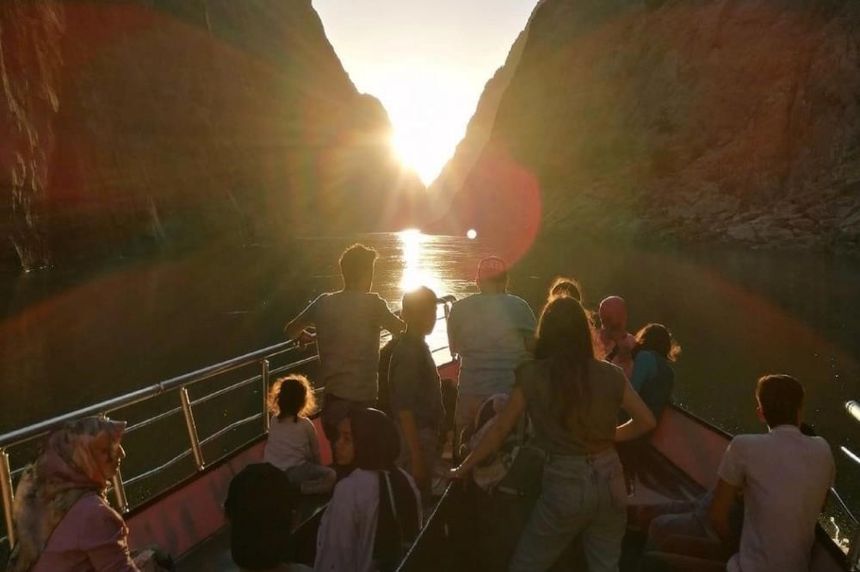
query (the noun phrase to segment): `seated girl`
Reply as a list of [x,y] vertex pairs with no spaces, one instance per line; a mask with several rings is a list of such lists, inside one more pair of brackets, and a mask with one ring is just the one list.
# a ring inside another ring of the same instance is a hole
[[335,487],[332,499],[322,518],[318,535],[314,570],[329,572],[365,572],[394,570],[420,528],[422,518],[419,493],[413,479],[396,465],[400,447],[399,436],[393,422],[383,412],[373,409],[355,410],[338,425],[339,436],[333,449],[338,465],[352,465],[356,468]]
[[109,504],[105,497],[108,484],[115,475],[125,454],[119,442],[126,424],[99,417],[88,417],[68,424],[50,435],[43,451],[32,465],[25,470],[18,484],[14,504],[14,517],[17,540],[10,557],[7,570],[11,572],[53,572],[88,571],[135,572],[139,570],[129,553],[127,528],[122,518]]
[[315,428],[308,416],[316,407],[313,391],[307,378],[301,375],[290,375],[277,380],[272,386],[269,396],[269,409],[272,414],[268,439],[264,452],[264,461],[285,472],[290,483],[298,487],[303,494],[326,494],[330,492],[336,480],[335,470],[320,464],[319,444]]

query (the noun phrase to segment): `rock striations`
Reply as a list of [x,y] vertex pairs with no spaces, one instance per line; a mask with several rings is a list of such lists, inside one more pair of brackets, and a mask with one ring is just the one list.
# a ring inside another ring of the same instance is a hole
[[216,238],[239,244],[304,233],[349,232],[399,227],[418,207],[424,188],[414,174],[403,172],[389,150],[389,118],[377,99],[358,93],[338,59],[309,0],[107,0],[96,2],[5,0],[0,4],[0,180],[4,188],[0,266],[30,269],[64,261],[135,252],[153,245]]
[[[445,174],[439,181],[453,196],[448,228],[538,232],[569,231],[687,241],[724,241],[773,246],[860,246],[860,3],[852,0],[544,0],[530,20],[524,46],[516,44],[506,66],[496,76],[505,78],[503,92],[483,96],[475,118],[492,118],[491,128],[471,129],[450,165],[468,165],[467,173]],[[487,93],[499,88],[491,82]]]

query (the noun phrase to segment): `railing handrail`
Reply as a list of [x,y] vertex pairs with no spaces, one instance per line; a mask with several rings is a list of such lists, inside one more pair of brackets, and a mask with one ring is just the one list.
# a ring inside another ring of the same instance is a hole
[[0,435],[0,449],[7,448],[45,434],[64,425],[65,423],[89,416],[102,414],[131,405],[166,392],[188,386],[211,377],[242,367],[258,363],[262,359],[269,358],[297,348],[299,344],[294,341],[286,341],[239,356],[141,388],[120,395],[89,406],[41,421]]

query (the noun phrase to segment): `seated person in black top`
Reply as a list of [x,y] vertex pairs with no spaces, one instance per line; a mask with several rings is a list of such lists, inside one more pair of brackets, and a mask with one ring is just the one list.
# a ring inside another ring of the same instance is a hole
[[234,562],[244,570],[270,570],[286,560],[291,527],[293,500],[290,494],[290,483],[285,473],[268,463],[250,464],[237,474],[230,483],[225,508],[231,527],[231,555]]

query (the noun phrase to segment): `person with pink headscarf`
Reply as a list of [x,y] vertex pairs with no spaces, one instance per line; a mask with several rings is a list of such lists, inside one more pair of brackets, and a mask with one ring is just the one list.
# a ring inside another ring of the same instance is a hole
[[16,539],[8,564],[7,572],[136,572],[140,570],[131,557],[128,545],[128,530],[122,518],[109,504],[105,497],[108,484],[115,475],[125,454],[119,442],[127,423],[100,417],[89,417],[69,423],[49,436],[44,449],[35,462],[26,468],[17,486],[13,511]]
[[633,357],[632,353],[636,343],[635,337],[627,331],[627,309],[625,300],[619,296],[609,296],[601,301],[598,312],[601,324],[598,334],[599,350],[603,359],[621,368],[628,379],[632,377],[633,367]]

